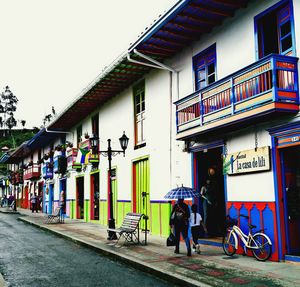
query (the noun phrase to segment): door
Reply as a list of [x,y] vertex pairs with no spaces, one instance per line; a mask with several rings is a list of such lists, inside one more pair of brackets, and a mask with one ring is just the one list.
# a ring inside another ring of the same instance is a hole
[[54,200],[54,184],[50,184],[49,187],[49,214],[52,214],[53,210]]
[[76,178],[76,218],[79,219],[84,219],[84,177],[80,177]]
[[68,179],[64,178],[60,180],[60,196],[59,201],[60,199],[60,204],[63,208],[63,214],[66,214],[66,210],[67,194],[67,186],[66,182],[67,180]]
[[196,177],[195,181],[197,184],[196,188],[200,191],[203,186],[207,183],[207,180],[209,180],[209,192],[210,194],[205,197],[210,199],[208,201],[202,197],[195,199],[195,203],[198,204],[198,208],[200,212],[207,227],[209,235],[215,237],[223,236],[223,232],[225,224],[226,208],[224,185],[223,165],[222,156],[222,147],[217,147],[198,152],[195,154],[196,160]]
[[91,220],[99,220],[99,202],[100,198],[99,181],[99,172],[98,172],[91,175],[91,185],[90,204],[90,210],[91,210],[90,214]]
[[[141,213],[149,217],[150,211],[150,180],[149,163],[149,159],[142,159],[144,160],[137,161],[133,163],[133,212]],[[144,219],[141,222],[141,229],[149,229],[149,226],[146,228]]]
[[111,171],[111,178],[112,186],[113,204],[113,212],[115,220],[115,224],[118,225],[118,213],[117,198],[118,200],[117,181],[116,168],[112,168]]
[[286,249],[288,255],[296,255],[300,256],[300,146],[291,147],[282,149],[281,154],[281,161],[283,173],[283,190],[284,210],[286,238]]
[[23,208],[27,209],[28,207],[29,195],[28,197],[29,189],[28,185],[27,184],[24,189],[25,197],[24,195],[23,204]]

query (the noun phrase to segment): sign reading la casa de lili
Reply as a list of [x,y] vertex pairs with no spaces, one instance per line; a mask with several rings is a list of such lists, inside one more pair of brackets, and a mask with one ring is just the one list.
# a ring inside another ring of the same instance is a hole
[[230,175],[246,173],[266,171],[270,170],[270,146],[260,147],[260,148],[242,151],[226,155],[223,165],[224,173]]

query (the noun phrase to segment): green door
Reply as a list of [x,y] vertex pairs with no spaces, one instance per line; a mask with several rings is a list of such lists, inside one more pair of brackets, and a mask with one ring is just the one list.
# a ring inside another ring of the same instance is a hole
[[116,225],[119,226],[118,218],[119,216],[118,211],[117,198],[118,200],[117,187],[117,176],[116,172],[117,172],[116,168],[112,168],[111,173],[112,186],[113,198],[113,213]]
[[[150,193],[149,195],[150,187],[150,181],[149,162],[149,158],[140,160],[133,163],[133,211],[139,213],[146,215],[149,217],[150,213]],[[145,220],[142,219],[141,228],[145,230]],[[148,223],[147,229],[149,229],[150,222],[148,219],[147,225]]]

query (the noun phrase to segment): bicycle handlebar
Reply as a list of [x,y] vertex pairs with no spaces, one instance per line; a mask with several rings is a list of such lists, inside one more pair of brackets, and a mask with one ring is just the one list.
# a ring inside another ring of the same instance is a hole
[[238,216],[243,217],[249,219],[249,216],[241,214]]

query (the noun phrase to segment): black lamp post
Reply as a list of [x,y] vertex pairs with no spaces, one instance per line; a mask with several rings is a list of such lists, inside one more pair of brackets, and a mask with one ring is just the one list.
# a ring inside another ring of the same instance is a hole
[[[125,150],[127,149],[129,138],[125,135],[125,131],[122,136],[119,139],[119,140],[122,150],[112,150],[111,145],[111,139],[108,139],[108,147],[106,151],[100,151],[98,152],[104,156],[108,157],[109,169],[109,199],[110,207],[109,205],[110,215],[108,225],[110,229],[115,229],[115,223],[113,211],[113,197],[112,184],[111,167],[111,163],[112,157],[122,153],[125,157]],[[110,240],[117,239],[116,233],[112,231],[108,231],[108,239]],[[97,148],[99,139],[96,136],[94,144],[95,144],[97,139]],[[93,142],[94,138],[91,139],[91,145],[93,148],[92,140]]]

